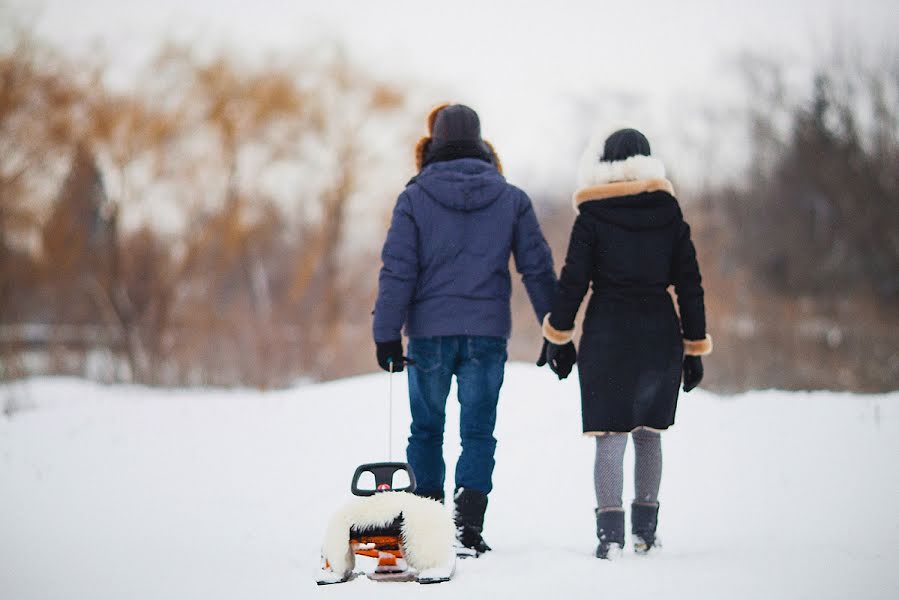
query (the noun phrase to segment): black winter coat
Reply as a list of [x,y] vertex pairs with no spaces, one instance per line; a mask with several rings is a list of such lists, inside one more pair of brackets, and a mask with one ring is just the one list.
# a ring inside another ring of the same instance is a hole
[[[574,224],[565,263],[551,312],[544,321],[544,335],[557,344],[573,336],[575,315],[591,283],[593,292],[586,311],[579,349],[578,364],[582,398],[583,429],[585,433],[626,432],[642,426],[662,430],[674,424],[685,346],[689,354],[705,354],[712,348],[707,338],[701,276],[689,230],[669,182],[665,178],[604,184],[582,189],[574,197],[579,213]],[[681,313],[679,320],[667,287],[673,283]]]

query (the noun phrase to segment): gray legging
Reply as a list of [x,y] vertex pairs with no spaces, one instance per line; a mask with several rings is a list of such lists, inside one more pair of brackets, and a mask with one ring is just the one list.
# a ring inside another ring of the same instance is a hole
[[[596,437],[596,456],[594,474],[595,487],[598,506],[600,510],[622,510],[623,476],[623,459],[627,442],[627,433],[610,433]],[[661,435],[657,432],[645,429],[636,429],[632,433],[635,450],[635,503],[657,505],[662,469]]]

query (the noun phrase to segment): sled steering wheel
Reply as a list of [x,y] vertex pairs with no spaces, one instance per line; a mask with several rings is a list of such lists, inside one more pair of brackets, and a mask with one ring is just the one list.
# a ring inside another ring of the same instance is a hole
[[[400,462],[383,462],[381,463],[371,463],[360,465],[356,470],[353,476],[351,488],[352,493],[357,496],[369,496],[388,491],[413,493],[416,488],[416,480],[409,464]],[[359,488],[360,479],[364,473],[371,473],[375,481],[375,489]],[[409,483],[404,487],[398,488],[394,486],[394,479],[397,472],[406,472]]]

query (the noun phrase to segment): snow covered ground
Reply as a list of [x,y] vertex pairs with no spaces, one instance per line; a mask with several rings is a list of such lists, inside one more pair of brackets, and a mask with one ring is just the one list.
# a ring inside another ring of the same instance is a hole
[[[100,386],[78,380],[42,379],[0,389],[0,398],[14,392],[22,410],[9,419],[0,418],[0,598],[7,600],[276,599],[366,597],[532,597],[585,598],[611,594],[618,598],[866,598],[899,598],[899,393],[878,396],[820,393],[757,392],[729,398],[700,392],[681,397],[678,425],[664,437],[665,466],[660,527],[664,550],[645,559],[628,552],[617,563],[594,560],[592,442],[580,436],[576,379],[557,384],[547,371],[515,363],[508,368],[499,416],[496,485],[488,513],[486,536],[495,551],[482,560],[460,562],[455,581],[437,586],[374,583],[364,579],[320,589],[314,585],[321,534],[336,505],[348,497],[349,479],[357,463],[383,459],[385,376],[377,375],[271,393],[244,391],[163,391],[130,386]],[[408,418],[404,381],[397,379],[394,456],[401,454]],[[452,402],[447,439],[450,468],[458,450],[457,405]]]

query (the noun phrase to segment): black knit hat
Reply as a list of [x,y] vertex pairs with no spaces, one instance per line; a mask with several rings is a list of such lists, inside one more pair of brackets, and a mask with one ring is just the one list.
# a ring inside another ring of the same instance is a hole
[[617,131],[609,136],[605,141],[603,153],[601,161],[608,162],[621,161],[636,155],[650,156],[651,152],[649,141],[642,133],[637,130],[628,128]]
[[455,104],[446,107],[438,112],[435,119],[431,136],[435,144],[464,141],[475,142],[481,142],[481,131],[479,117],[473,109],[461,104]]
[[481,137],[480,121],[476,112],[469,107],[459,104],[441,104],[431,111],[427,119],[428,135],[420,139],[415,150],[416,168],[420,170],[429,163],[467,157],[476,158],[492,163],[502,174],[502,165],[492,145]]

